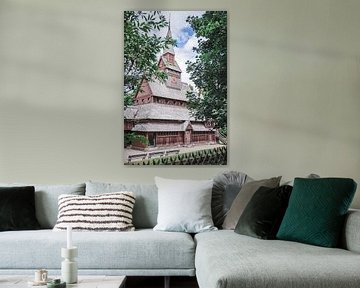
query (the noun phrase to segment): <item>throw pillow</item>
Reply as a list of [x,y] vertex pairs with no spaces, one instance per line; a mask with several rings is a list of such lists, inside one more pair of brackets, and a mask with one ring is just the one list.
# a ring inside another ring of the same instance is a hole
[[330,247],[336,247],[339,241],[344,220],[356,190],[356,184],[352,179],[346,178],[325,178],[313,179],[295,178],[293,190],[289,201],[289,205],[277,235],[277,239],[295,241],[319,246]]
[[0,231],[23,230],[28,230],[39,229],[40,227],[36,217],[35,210],[35,195],[34,197],[35,190],[33,186],[29,186],[25,187],[0,187]]
[[262,186],[272,188],[278,187],[281,179],[281,176],[277,177],[273,177],[273,178],[254,181],[244,184],[240,191],[234,200],[229,211],[228,212],[224,220],[222,227],[225,229],[234,230],[237,223],[240,217],[251,198],[258,189]]
[[275,239],[277,233],[286,210],[292,189],[292,186],[285,185],[277,188],[260,187],[255,193],[246,207],[237,224],[235,230],[236,233],[263,239]]
[[233,201],[239,192],[242,186],[251,179],[245,173],[234,171],[228,171],[218,175],[214,178],[214,182],[212,192],[212,204],[211,202],[213,222],[216,227],[221,228],[224,221],[225,217],[229,210]]
[[132,192],[117,192],[91,196],[82,196],[66,195],[66,194],[59,196],[59,210],[58,219],[54,229],[55,231],[64,230],[70,225],[74,231],[133,231],[134,227],[132,221],[132,213],[135,201],[135,198]]
[[159,208],[157,220],[157,224],[154,228],[154,230],[195,233],[213,230],[216,230],[213,224],[211,213],[211,203],[213,180],[195,181],[197,180],[177,180],[155,177],[155,182],[158,188],[158,202]]

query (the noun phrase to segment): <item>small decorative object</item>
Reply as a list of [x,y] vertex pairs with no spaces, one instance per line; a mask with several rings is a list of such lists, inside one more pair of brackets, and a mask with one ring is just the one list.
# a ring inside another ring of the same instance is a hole
[[67,226],[67,246],[68,250],[70,248],[72,248],[72,226],[68,225],[70,226]]
[[52,281],[47,283],[47,288],[66,288],[66,282],[61,282],[61,280],[59,279],[55,279]]
[[67,230],[67,247],[61,249],[61,255],[64,259],[61,264],[61,276],[62,280],[69,284],[77,283],[77,263],[74,258],[78,255],[77,251],[77,247],[72,246],[72,227],[68,225]]
[[33,281],[28,281],[28,286],[41,286],[46,285],[49,280],[48,277],[48,271],[45,269],[40,269],[35,271],[35,276]]
[[41,270],[36,270],[35,273],[35,282],[46,282],[47,280],[48,275],[48,271],[45,269],[39,269]]
[[30,281],[28,281],[28,286],[30,287],[39,286],[43,286],[51,280],[48,277],[48,271],[45,269],[40,269],[35,271],[35,276],[34,280]]

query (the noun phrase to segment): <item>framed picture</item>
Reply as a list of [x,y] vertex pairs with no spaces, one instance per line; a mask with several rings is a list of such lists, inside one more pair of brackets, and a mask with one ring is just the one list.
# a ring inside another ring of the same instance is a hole
[[227,11],[124,11],[124,164],[131,165],[227,165],[227,128]]

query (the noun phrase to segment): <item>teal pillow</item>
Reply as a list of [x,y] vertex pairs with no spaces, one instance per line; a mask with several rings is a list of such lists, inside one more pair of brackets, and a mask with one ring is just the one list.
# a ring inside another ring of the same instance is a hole
[[339,242],[345,215],[347,212],[356,191],[356,182],[348,178],[321,178],[315,179],[295,178],[294,185],[286,212],[277,234],[277,239],[284,240],[295,241],[325,247],[337,247]]

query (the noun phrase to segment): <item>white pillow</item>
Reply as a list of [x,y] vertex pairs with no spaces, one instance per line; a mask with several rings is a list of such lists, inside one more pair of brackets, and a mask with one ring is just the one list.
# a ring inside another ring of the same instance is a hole
[[194,180],[184,180],[166,179],[158,177],[155,177],[155,182],[158,189],[158,211],[157,224],[154,228],[154,230],[183,232],[194,233],[217,230],[213,222],[211,212],[211,204],[213,180],[204,180],[200,181]]
[[125,192],[103,193],[105,194],[86,196],[70,195],[64,194],[59,196],[58,200],[59,210],[57,222],[53,230],[57,231],[66,230],[67,226],[71,225],[74,231],[133,231],[134,227],[132,221],[132,213],[135,202],[135,197],[133,192]]

